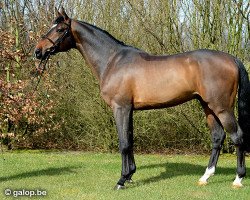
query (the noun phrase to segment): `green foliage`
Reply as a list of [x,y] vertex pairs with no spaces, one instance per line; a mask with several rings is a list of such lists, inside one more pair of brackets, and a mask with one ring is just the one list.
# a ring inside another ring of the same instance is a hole
[[[83,0],[62,1],[70,17],[92,23],[109,32],[115,37],[129,45],[135,46],[153,54],[172,54],[202,48],[207,48],[225,51],[238,57],[248,65],[250,52],[249,41],[250,28],[248,23],[250,10],[247,2],[243,0],[235,1],[178,0],[170,1],[161,1],[107,0],[103,1]],[[40,100],[45,103],[49,100],[54,102],[52,111],[53,117],[46,115],[44,123],[48,122],[57,128],[44,128],[40,134],[35,134],[36,127],[28,129],[28,133],[24,139],[14,143],[19,146],[35,148],[84,149],[93,150],[118,151],[118,139],[111,109],[107,106],[101,98],[97,81],[79,53],[74,50],[67,53],[62,53],[52,58],[49,70],[39,86]],[[165,151],[206,151],[211,148],[209,131],[206,126],[205,116],[198,101],[192,101],[176,107],[161,110],[139,111],[134,113],[134,120],[135,150],[142,152]],[[15,39],[16,49],[22,49],[28,67],[32,65],[32,48],[41,34],[47,31],[53,18],[53,7],[58,5],[58,1],[50,1],[40,0],[36,5],[27,0],[25,4],[20,4],[16,1],[11,1],[3,4],[0,22],[3,28],[11,33]],[[29,72],[16,58],[15,70],[18,77],[27,79]],[[9,65],[5,65],[2,76],[9,79],[10,73]],[[231,148],[230,140],[226,140],[224,151],[229,152]],[[22,135],[24,127],[15,128],[15,135]]]

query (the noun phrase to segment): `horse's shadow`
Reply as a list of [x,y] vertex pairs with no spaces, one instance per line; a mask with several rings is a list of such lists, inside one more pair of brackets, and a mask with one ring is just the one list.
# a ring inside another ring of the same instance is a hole
[[44,169],[35,170],[27,172],[25,172],[13,175],[6,176],[0,177],[0,182],[15,180],[19,180],[21,179],[33,177],[48,176],[56,176],[68,173],[76,173],[75,170],[76,169],[80,167],[76,166],[69,166],[65,167],[51,167]]
[[[140,180],[140,181],[136,183],[140,185],[148,184],[161,181],[161,180],[170,179],[179,176],[184,176],[191,175],[202,176],[205,171],[206,167],[206,166],[197,165],[197,164],[184,163],[180,163],[166,162],[166,163],[147,165],[139,167],[138,166],[138,171],[145,170],[143,169],[160,168],[164,168],[165,170],[156,176],[152,176],[152,177]],[[229,180],[233,180],[234,177],[236,172],[236,166],[235,168],[231,167],[217,167],[216,170],[216,174],[228,175],[232,175],[231,179]]]

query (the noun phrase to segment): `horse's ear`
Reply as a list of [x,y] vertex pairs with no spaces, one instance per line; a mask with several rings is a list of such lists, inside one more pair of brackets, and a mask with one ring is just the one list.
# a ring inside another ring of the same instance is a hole
[[69,19],[69,18],[65,11],[65,10],[62,6],[61,11],[61,13],[66,21],[67,20]]
[[62,16],[61,15],[61,14],[55,6],[55,11],[56,17]]

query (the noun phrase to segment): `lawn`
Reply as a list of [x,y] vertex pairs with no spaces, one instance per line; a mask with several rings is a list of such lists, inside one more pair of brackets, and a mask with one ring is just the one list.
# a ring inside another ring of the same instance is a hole
[[[120,199],[142,200],[153,199],[165,199],[169,200],[173,199],[188,200],[201,199],[218,200],[231,199],[246,200],[250,199],[250,180],[248,177],[243,181],[244,187],[240,189],[233,189],[231,185],[235,175],[235,166],[236,160],[235,155],[221,155],[215,177],[211,177],[207,186],[198,186],[197,181],[203,173],[209,158],[208,156],[180,155],[136,155],[137,168],[137,172],[134,176],[134,183],[127,185],[127,189],[114,192],[113,188],[120,175],[120,154],[73,152],[58,152],[36,151],[23,151],[17,152],[13,152],[5,152],[0,155],[1,170],[0,175],[1,188],[0,199],[18,199],[11,196],[4,195],[5,188],[14,191],[16,195],[25,191],[27,195],[30,190],[44,192],[45,196],[22,197],[21,199],[83,199],[90,200],[101,199],[105,200]],[[248,156],[246,165],[250,166],[250,159]],[[248,171],[250,174],[250,167]]]

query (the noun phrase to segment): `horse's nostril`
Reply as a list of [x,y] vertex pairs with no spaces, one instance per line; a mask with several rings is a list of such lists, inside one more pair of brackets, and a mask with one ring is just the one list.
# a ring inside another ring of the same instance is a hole
[[36,58],[39,58],[37,59],[41,58],[42,54],[42,50],[39,48],[35,50],[35,54]]
[[40,54],[41,53],[41,49],[36,49],[35,52],[35,54]]

